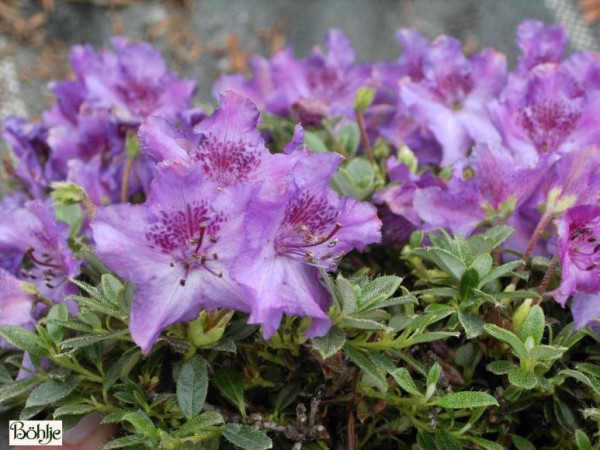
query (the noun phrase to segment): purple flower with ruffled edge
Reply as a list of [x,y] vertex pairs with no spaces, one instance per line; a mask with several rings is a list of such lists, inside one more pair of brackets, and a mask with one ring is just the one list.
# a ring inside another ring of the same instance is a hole
[[68,246],[69,228],[67,224],[56,220],[53,209],[50,203],[36,200],[26,203],[24,207],[7,208],[2,211],[0,222],[0,250],[18,255],[26,262],[19,268],[17,265],[15,274],[18,278],[35,285],[42,296],[58,303],[63,302],[66,296],[77,292],[75,286],[68,281],[66,277],[77,277],[80,272],[81,262],[77,260]]
[[258,129],[259,112],[255,105],[248,99],[239,95],[231,90],[220,95],[220,103],[217,109],[208,117],[200,121],[191,131],[177,128],[162,118],[151,117],[144,121],[140,129],[139,136],[142,152],[156,162],[171,160],[188,165],[198,164],[208,178],[214,181],[222,189],[237,183],[252,183],[285,175],[289,170],[290,160],[282,155],[271,155],[265,146],[264,141]]
[[500,138],[488,115],[486,108],[488,102],[497,95],[504,86],[506,78],[506,59],[502,54],[494,50],[486,50],[467,59],[462,51],[460,41],[446,36],[441,36],[431,43],[423,59],[423,78],[417,82],[405,77],[400,83],[400,97],[407,109],[410,117],[419,125],[431,131],[444,150],[440,164],[444,166],[451,165],[465,157],[473,142],[498,142]]
[[519,164],[535,164],[542,155],[556,153],[564,154],[590,145],[600,143],[600,130],[596,125],[597,118],[600,113],[600,96],[594,93],[586,93],[585,89],[570,72],[569,67],[550,63],[537,66],[528,73],[526,80],[511,81],[497,102],[492,102],[489,107],[492,118],[502,136],[502,143],[512,151]]
[[562,217],[556,220],[557,236],[557,254],[560,260],[562,268],[562,277],[560,286],[550,294],[564,307],[569,296],[573,296],[573,302],[571,308],[575,321],[576,329],[591,323],[593,318],[600,318],[600,205],[596,203],[577,206],[566,211]]
[[51,182],[64,178],[66,172],[65,168],[51,159],[51,152],[47,141],[48,129],[44,124],[29,124],[23,119],[15,117],[9,117],[4,122],[4,128],[2,134],[10,146],[17,160],[17,164],[13,172],[12,168],[8,167],[9,173],[20,181],[30,196],[34,198],[43,198]]
[[231,278],[230,267],[233,259],[243,251],[245,231],[242,227],[244,208],[251,190],[246,187],[229,186],[227,193],[219,191],[215,183],[207,177],[201,164],[187,166],[173,161],[160,164],[146,203],[139,205],[124,204],[100,208],[91,226],[99,258],[118,275],[136,286],[130,321],[131,335],[145,354],[149,351],[163,329],[176,322],[190,321],[196,318],[201,309],[226,308],[249,312],[250,306],[243,292]]
[[[35,298],[33,295],[25,292],[21,289],[21,281],[5,270],[0,267],[0,325],[15,325],[31,329],[34,325],[34,319],[32,313]],[[11,347],[2,339],[0,339],[0,347]]]
[[465,164],[473,174],[467,178],[455,174],[444,186],[433,186],[419,189],[415,192],[413,202],[415,210],[427,228],[444,227],[454,232],[469,236],[483,220],[492,220],[501,213],[500,208],[505,204],[511,210],[517,210],[532,194],[538,188],[547,169],[546,165],[541,164],[534,168],[519,166],[509,152],[498,145],[482,145],[477,146]]
[[545,63],[559,63],[566,48],[567,42],[567,37],[564,29],[561,25],[549,26],[545,26],[542,22],[535,20],[526,20],[519,25],[517,32],[517,38],[516,42],[522,53],[518,61],[518,73],[524,74],[536,66]]
[[195,88],[195,82],[191,80],[179,80],[176,74],[168,72],[164,60],[159,52],[150,44],[141,42],[131,42],[125,37],[115,37],[111,41],[115,52],[103,50],[97,52],[90,46],[75,46],[71,52],[71,62],[78,80],[85,85],[87,91],[85,98],[96,106],[107,108],[123,123],[139,123],[141,119],[153,114],[173,119],[178,111],[189,107]]
[[366,244],[379,242],[381,223],[372,204],[358,202],[350,198],[341,198],[328,187],[328,182],[342,158],[332,153],[313,153],[301,144],[300,131],[297,127],[294,141],[286,149],[289,157],[297,161],[284,192],[267,200],[254,198],[249,202],[247,218],[244,224],[249,249],[237,259],[234,266],[233,277],[245,287],[252,302],[252,310],[248,322],[262,324],[264,336],[268,339],[277,329],[283,314],[287,314],[312,318],[312,323],[306,334],[310,337],[323,336],[332,324],[326,312],[330,300],[330,295],[319,279],[319,268],[330,271],[335,270],[341,257],[353,248],[363,250]]
[[351,118],[354,114],[353,104],[355,92],[358,88],[367,84],[371,73],[370,66],[354,64],[354,51],[350,42],[340,30],[330,30],[326,40],[328,51],[326,55],[318,46],[304,59],[297,60],[289,48],[277,53],[270,61],[256,56],[251,62],[253,76],[249,79],[239,75],[223,76],[214,84],[213,93],[218,94],[225,90],[231,90],[248,97],[262,109],[274,114],[289,117],[296,102],[305,99],[323,103],[322,109],[327,108],[334,115],[339,115]]

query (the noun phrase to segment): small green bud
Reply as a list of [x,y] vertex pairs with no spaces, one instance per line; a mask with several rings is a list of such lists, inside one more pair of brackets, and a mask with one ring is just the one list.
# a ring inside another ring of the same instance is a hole
[[357,90],[355,97],[354,104],[354,110],[361,112],[367,109],[371,104],[375,96],[375,92],[372,88],[362,87]]
[[70,205],[83,202],[88,197],[84,189],[75,183],[68,181],[58,181],[52,183],[50,187],[54,190],[51,193],[51,197],[58,202],[63,204]]
[[398,160],[403,163],[414,173],[417,171],[418,163],[418,159],[409,147],[403,144],[398,151],[397,156]]
[[518,333],[521,329],[525,320],[529,314],[530,310],[531,310],[531,306],[533,299],[529,298],[524,300],[522,304],[516,309],[512,316],[513,330]]
[[422,231],[416,231],[412,232],[409,239],[409,244],[411,248],[419,248],[423,242],[424,234]]
[[134,133],[128,133],[127,136],[125,148],[125,152],[128,158],[134,159],[138,157],[140,153],[140,144],[136,134]]
[[201,311],[198,318],[188,324],[188,335],[193,345],[197,347],[206,347],[216,343],[220,340],[224,333],[227,325],[233,316],[234,311],[228,310],[218,310],[213,312]]

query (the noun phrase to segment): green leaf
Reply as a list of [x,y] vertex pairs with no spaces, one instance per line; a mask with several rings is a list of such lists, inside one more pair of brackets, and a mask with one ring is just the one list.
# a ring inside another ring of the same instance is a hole
[[505,450],[504,446],[492,441],[482,438],[474,436],[466,436],[466,439],[477,445],[483,449],[488,450]]
[[320,137],[317,133],[305,130],[304,133],[304,143],[312,150],[319,153],[328,152],[328,148]]
[[449,251],[438,248],[427,247],[425,248],[420,248],[412,250],[411,255],[415,255],[424,259],[432,262],[449,275],[456,280],[460,280],[467,268],[464,263]]
[[488,323],[484,325],[484,329],[486,333],[498,340],[507,344],[511,347],[519,359],[523,359],[527,358],[527,352],[525,347],[523,343],[515,334],[496,325]]
[[175,436],[180,437],[191,435],[198,431],[206,429],[220,424],[224,422],[222,415],[217,412],[213,411],[208,411],[203,413],[196,416],[187,422],[182,426],[175,432]]
[[106,391],[120,378],[125,378],[139,360],[141,356],[140,350],[136,348],[132,351],[128,351],[121,356],[117,362],[111,365],[105,376],[103,384],[103,390]]
[[524,261],[518,260],[511,262],[507,263],[493,269],[486,275],[479,280],[479,288],[483,287],[488,283],[492,281],[510,274],[515,269]]
[[361,296],[358,303],[357,311],[360,312],[375,308],[377,308],[379,303],[391,297],[396,292],[402,281],[402,278],[395,276],[380,276],[370,281],[363,287]]
[[323,359],[329,358],[342,348],[346,340],[346,337],[344,331],[334,325],[326,335],[320,338],[315,338],[311,340],[313,348],[318,352]]
[[383,323],[377,322],[373,320],[357,318],[353,317],[346,317],[341,325],[345,329],[351,329],[374,330],[385,330],[388,328]]
[[535,446],[528,440],[518,435],[510,434],[513,443],[517,450],[536,450]]
[[244,393],[243,387],[244,379],[243,375],[236,370],[231,369],[215,370],[214,377],[214,382],[223,394],[233,405],[237,407],[244,418],[246,415]]
[[54,410],[53,417],[56,418],[63,416],[74,415],[84,415],[97,410],[93,405],[81,403],[76,403],[74,404],[69,404],[59,407]]
[[0,404],[4,404],[8,400],[16,397],[29,391],[35,386],[39,384],[39,380],[35,377],[28,378],[4,385],[0,391]]
[[447,409],[456,409],[475,408],[489,406],[498,406],[498,403],[496,399],[488,393],[475,391],[461,391],[463,392],[450,393],[432,402],[434,404]]
[[348,343],[346,343],[343,347],[345,351],[352,361],[367,375],[372,379],[378,389],[383,392],[386,392],[388,387],[384,372],[378,367],[359,350]]
[[55,403],[71,394],[76,389],[80,382],[80,378],[76,376],[70,376],[63,382],[56,380],[49,380],[43,383],[33,390],[27,400],[26,407],[31,407],[49,405]]
[[131,423],[137,432],[151,439],[156,440],[160,439],[160,433],[152,421],[145,413],[140,410],[134,412],[129,412],[124,415],[122,420]]
[[63,349],[76,348],[86,347],[96,343],[114,339],[115,340],[121,336],[127,335],[130,331],[126,328],[110,333],[102,333],[86,335],[73,338],[63,341],[62,346]]
[[576,370],[568,369],[564,370],[560,371],[560,374],[572,377],[583,383],[592,389],[593,389],[596,395],[600,395],[600,381],[590,379],[588,376]]
[[123,289],[123,285],[120,280],[111,274],[102,274],[101,280],[101,284],[103,293],[105,298],[117,307],[119,304],[119,297]]
[[480,279],[486,276],[490,271],[493,265],[493,259],[489,253],[483,253],[476,257],[471,265],[471,268],[475,269],[478,274]]
[[489,253],[508,238],[514,231],[511,227],[505,225],[501,225],[492,228],[482,233],[476,234],[470,237],[468,240],[475,254]]
[[58,320],[67,321],[69,317],[68,311],[65,304],[61,303],[53,306],[48,313],[47,318],[48,319],[47,328],[48,333],[53,342],[56,344],[60,343],[64,337],[64,331],[63,327],[52,322],[53,319]]
[[474,258],[473,254],[472,249],[468,241],[460,234],[456,234],[454,237],[454,244],[457,253],[461,261],[468,267],[474,262]]
[[583,430],[579,429],[578,428],[575,432],[575,439],[578,450],[593,450],[592,444],[589,438]]
[[357,151],[360,140],[360,132],[358,126],[353,122],[348,122],[342,125],[337,135],[338,141],[350,155],[355,155]]
[[462,300],[468,300],[473,294],[473,289],[478,288],[479,279],[479,275],[476,269],[470,268],[465,271],[461,279],[459,289],[459,294]]
[[[150,443],[147,437],[136,434],[137,435],[130,435],[112,440],[104,445],[103,450],[107,450],[120,449],[126,447],[144,445],[144,447],[148,448],[146,444]],[[158,448],[155,446],[151,448]]]
[[437,430],[434,434],[434,442],[437,450],[462,450],[463,447],[459,441],[449,433],[443,430]]
[[418,344],[430,342],[451,337],[456,337],[460,336],[460,332],[451,332],[435,331],[416,335],[410,338],[403,342],[401,348]]
[[222,434],[227,440],[236,446],[245,450],[266,450],[272,448],[273,444],[270,438],[266,434],[247,425],[233,423],[229,423],[222,428]]
[[342,306],[343,311],[348,314],[352,314],[355,310],[357,306],[357,296],[354,287],[351,282],[346,279],[341,275],[338,275],[336,282],[336,287],[339,299]]
[[487,370],[497,375],[503,375],[518,367],[517,365],[511,362],[503,360],[494,361],[487,365]]
[[32,332],[24,328],[14,325],[0,325],[0,337],[4,338],[5,340],[16,347],[29,353],[32,355],[41,356],[47,355],[47,351],[44,345],[44,341],[38,336]]
[[530,352],[530,357],[537,360],[542,360],[549,361],[559,359],[568,349],[567,347],[563,347],[546,345],[536,345]]
[[538,382],[537,377],[534,373],[526,371],[522,369],[517,367],[512,369],[508,372],[508,379],[511,385],[527,390],[532,389],[536,386]]
[[278,393],[275,399],[274,403],[275,411],[280,412],[295,401],[299,394],[302,386],[298,383],[286,383],[281,389]]
[[485,323],[480,317],[470,313],[462,311],[458,311],[458,318],[465,332],[467,339],[472,339],[480,335],[483,331]]
[[427,387],[431,386],[432,384],[435,388],[435,386],[439,380],[440,377],[442,372],[442,368],[441,365],[436,362],[431,367],[427,375],[426,382]]
[[545,324],[545,319],[543,309],[538,305],[534,305],[530,310],[519,331],[520,338],[524,341],[529,336],[533,337],[535,344],[540,344],[543,336]]
[[405,391],[414,396],[421,396],[423,395],[420,391],[406,368],[401,367],[393,370],[390,373],[398,385]]
[[176,389],[177,399],[178,404],[183,414],[188,420],[200,413],[204,405],[208,389],[208,379],[207,362],[200,355],[194,355],[192,358],[184,363],[179,373]]

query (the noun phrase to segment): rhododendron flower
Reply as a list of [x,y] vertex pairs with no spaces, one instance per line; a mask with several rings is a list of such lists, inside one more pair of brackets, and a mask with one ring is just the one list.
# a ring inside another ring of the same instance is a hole
[[600,318],[600,205],[596,203],[577,206],[568,210],[563,216],[556,221],[557,229],[557,251],[562,267],[562,277],[560,286],[550,294],[564,307],[569,297],[573,296],[571,307],[576,329],[588,325],[600,331],[600,324],[592,319]]
[[26,203],[24,207],[3,208],[0,215],[0,251],[15,255],[26,262],[20,267],[10,266],[3,268],[9,270],[14,270],[17,277],[36,286],[41,295],[55,302],[63,302],[66,296],[76,292],[75,286],[68,282],[67,277],[75,277],[79,275],[81,262],[76,259],[68,246],[69,228],[67,224],[56,220],[53,209],[50,203],[36,200]]
[[325,55],[318,46],[304,59],[296,60],[291,50],[286,49],[278,53],[269,61],[256,56],[251,62],[253,77],[249,80],[240,75],[222,76],[215,84],[213,91],[216,95],[225,90],[231,90],[248,97],[262,109],[288,118],[295,103],[304,99],[310,99],[314,102],[323,102],[323,108],[328,108],[332,114],[353,117],[354,96],[357,89],[367,84],[371,71],[370,67],[363,65],[354,65],[354,51],[349,41],[340,30],[331,30],[327,37],[327,45],[329,52]]
[[86,90],[85,99],[96,107],[108,108],[122,123],[138,123],[143,118],[153,114],[174,119],[177,112],[188,107],[195,88],[195,82],[188,80],[179,80],[176,74],[167,72],[166,64],[160,53],[148,43],[133,43],[123,37],[116,37],[111,40],[115,52],[103,50],[97,52],[90,46],[75,46],[71,53],[71,61],[78,81],[84,85]]
[[441,36],[431,43],[423,58],[423,79],[416,81],[406,78],[400,82],[400,98],[408,110],[408,114],[419,125],[431,130],[443,149],[443,154],[440,164],[444,166],[450,165],[465,157],[473,142],[497,142],[500,138],[488,115],[486,108],[487,103],[498,94],[504,85],[506,77],[506,61],[504,55],[493,50],[486,50],[467,59],[463,53],[460,42],[447,36]]
[[246,311],[250,309],[243,292],[230,277],[230,265],[244,248],[243,211],[249,190],[240,189],[231,194],[236,200],[219,192],[215,183],[207,177],[201,165],[186,166],[179,163],[171,162],[160,165],[146,203],[139,205],[122,204],[99,209],[92,225],[97,254],[104,263],[121,277],[137,286],[131,312],[130,329],[134,340],[147,354],[162,330],[173,323],[194,320],[202,308],[211,309],[219,307]]
[[519,164],[535,164],[543,154],[559,153],[564,154],[593,144],[600,145],[600,132],[595,123],[600,112],[600,96],[586,92],[585,86],[581,86],[566,67],[553,64],[544,64],[537,66],[529,72],[525,81],[511,81],[501,96],[501,100],[490,105],[491,115],[502,136],[502,140],[505,146],[512,151]]
[[283,314],[312,317],[312,323],[306,334],[310,337],[323,336],[332,324],[326,313],[330,295],[319,280],[319,268],[330,271],[335,270],[342,256],[353,248],[363,250],[366,244],[379,242],[381,224],[372,205],[361,203],[349,198],[341,198],[327,186],[341,159],[336,153],[314,153],[300,145],[290,155],[298,160],[293,170],[292,179],[283,195],[269,201],[251,200],[248,206],[248,215],[244,227],[251,248],[235,262],[234,278],[246,287],[252,301],[252,309],[249,322],[262,324],[265,337],[271,336],[277,329]]
[[567,42],[567,37],[564,29],[561,25],[549,26],[545,26],[542,22],[535,20],[525,20],[519,26],[517,32],[517,46],[521,49],[522,53],[518,61],[518,73],[523,74],[540,64],[549,63],[559,63],[566,48]]

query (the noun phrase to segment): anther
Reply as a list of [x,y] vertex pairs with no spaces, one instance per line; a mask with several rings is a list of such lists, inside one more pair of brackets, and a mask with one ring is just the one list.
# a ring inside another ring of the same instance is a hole
[[332,248],[336,246],[338,242],[338,238],[334,239],[329,243],[326,245],[330,248]]
[[598,268],[598,264],[599,263],[595,262],[593,263],[584,269],[587,271],[591,271],[595,269],[597,266]]
[[185,278],[181,278],[179,282],[181,286],[185,286],[186,282],[186,279]]

